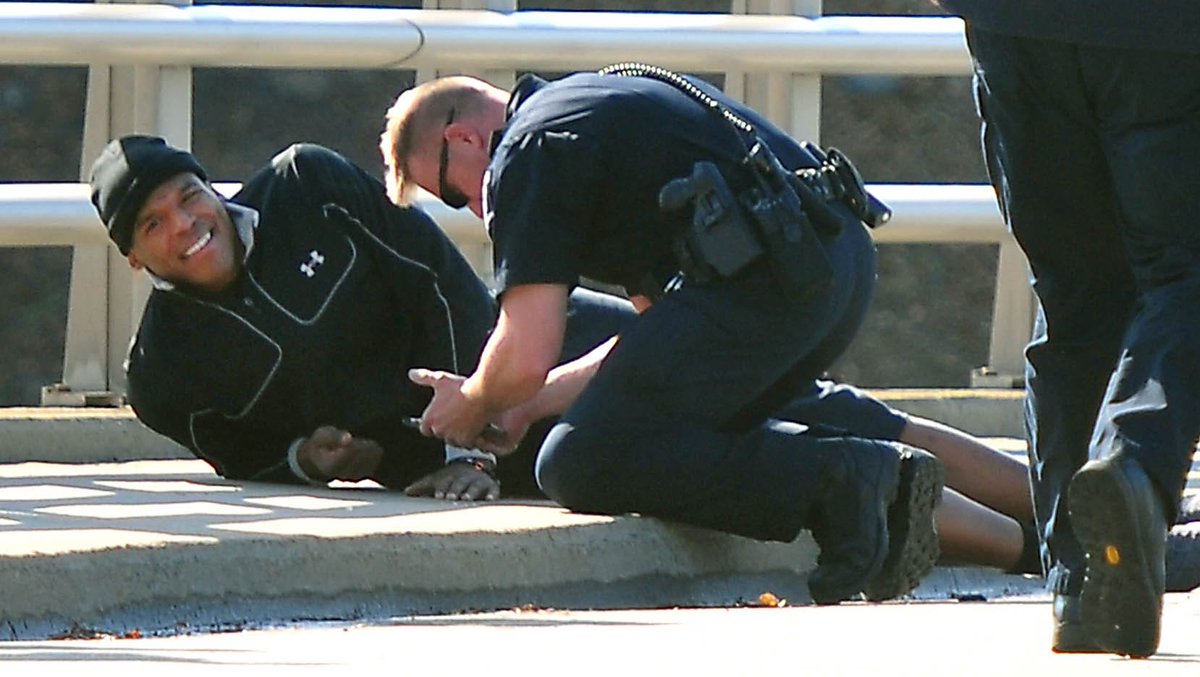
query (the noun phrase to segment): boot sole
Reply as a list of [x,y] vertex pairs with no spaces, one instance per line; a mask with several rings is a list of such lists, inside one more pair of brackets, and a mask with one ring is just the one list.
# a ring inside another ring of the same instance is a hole
[[879,573],[869,581],[863,592],[869,601],[877,602],[892,599],[911,592],[934,566],[940,554],[940,550],[933,512],[940,502],[944,483],[944,473],[940,462],[933,456],[922,452],[906,450],[902,452],[899,483],[897,495],[888,512],[890,547]]
[[1128,479],[1114,466],[1083,469],[1076,474],[1069,487],[1069,499],[1074,532],[1086,554],[1086,578],[1080,597],[1081,623],[1088,637],[1100,648],[1108,652],[1136,657],[1146,657],[1155,653],[1159,641],[1162,591],[1156,590],[1150,564],[1147,560],[1147,544],[1154,535],[1146,534],[1137,516],[1138,502]]

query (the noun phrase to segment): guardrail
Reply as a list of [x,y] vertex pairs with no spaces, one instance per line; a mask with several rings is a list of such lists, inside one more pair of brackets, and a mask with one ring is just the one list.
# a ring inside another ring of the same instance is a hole
[[[89,65],[89,94],[82,167],[86,167],[107,138],[134,131],[160,133],[179,145],[190,146],[190,68],[199,66],[252,67],[479,69],[501,81],[514,70],[576,70],[624,60],[644,60],[685,72],[726,72],[726,86],[766,112],[798,136],[815,138],[819,115],[819,75],[833,74],[965,75],[970,65],[958,18],[753,16],[732,14],[653,14],[622,12],[491,11],[123,4],[4,3],[0,5],[0,64]],[[0,184],[0,246],[70,245],[76,248],[63,387],[58,392],[122,389],[119,365],[148,289],[107,246],[82,184]],[[988,372],[1007,375],[992,384],[1008,385],[1021,370],[1021,351],[1029,335],[1031,307],[1025,267],[1002,223],[990,187],[958,185],[878,185],[871,188],[896,209],[894,221],[875,233],[878,242],[964,242],[1000,244],[1000,261]],[[488,257],[486,237],[474,216],[433,201],[420,202],[482,268]],[[488,0],[487,5],[515,9],[515,0]],[[124,110],[108,106],[130,99]],[[455,4],[426,0],[426,6]]]
[[[895,215],[889,223],[872,233],[877,243],[999,243],[1005,235],[991,187],[983,185],[871,184],[868,189],[894,209]],[[109,240],[89,200],[88,186],[76,183],[0,184],[0,246],[106,245]],[[450,209],[437,199],[426,197],[416,200],[457,243],[486,244],[488,239],[479,219],[468,211]],[[214,185],[222,194],[233,195],[241,185],[236,183],[219,183]]]
[[663,13],[522,11],[507,13],[473,11],[300,7],[120,5],[45,3],[3,3],[0,7],[0,64],[85,65],[89,64],[317,68],[458,68],[567,70],[600,67],[616,61],[641,60],[688,72],[744,71],[835,74],[964,75],[970,72],[960,19],[929,17],[817,17]]

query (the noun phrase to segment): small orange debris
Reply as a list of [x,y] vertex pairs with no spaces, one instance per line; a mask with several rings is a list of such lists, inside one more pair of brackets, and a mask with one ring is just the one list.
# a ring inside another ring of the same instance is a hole
[[758,598],[758,606],[775,608],[776,607],[784,607],[787,603],[785,599],[781,599],[771,592],[762,592]]

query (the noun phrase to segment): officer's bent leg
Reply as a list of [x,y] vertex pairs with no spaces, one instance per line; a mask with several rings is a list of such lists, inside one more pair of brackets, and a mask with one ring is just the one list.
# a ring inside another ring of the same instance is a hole
[[757,425],[747,431],[729,426],[730,417],[766,390],[819,343],[835,323],[829,296],[798,302],[782,300],[765,275],[756,275],[714,288],[687,287],[667,295],[628,330],[580,398],[549,435],[536,463],[539,482],[550,497],[576,509],[604,512],[637,511],[760,538],[791,539],[807,521],[829,457],[851,445],[842,438],[816,439],[795,423],[767,419],[764,411]]
[[840,430],[846,435],[870,439],[897,441],[909,420],[907,415],[889,406],[860,389],[849,385],[822,380],[813,382],[809,390],[775,413],[776,418],[804,423],[809,425]]
[[750,427],[760,422],[765,412],[769,412],[776,418],[812,423],[789,411],[779,411],[780,407],[791,407],[794,399],[811,394],[815,387],[814,380],[826,371],[850,344],[862,323],[873,295],[876,272],[876,250],[868,231],[860,224],[846,225],[842,233],[827,245],[827,252],[835,270],[835,277],[829,295],[827,315],[833,322],[812,349],[808,351],[768,388],[743,407],[730,423],[733,428]]

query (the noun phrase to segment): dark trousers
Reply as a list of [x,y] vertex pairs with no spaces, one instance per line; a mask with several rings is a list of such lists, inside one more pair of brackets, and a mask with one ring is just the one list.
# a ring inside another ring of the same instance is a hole
[[[622,298],[580,287],[572,291],[568,299],[567,320],[560,363],[577,359],[630,326],[638,316],[631,303]],[[543,497],[534,477],[534,462],[545,436],[557,419],[549,419],[533,424],[518,448],[497,465],[497,477],[500,481],[503,495],[507,497]]]
[[988,167],[1008,223],[1027,256],[1040,306],[1033,339],[1027,350],[1027,418],[1035,508],[1052,590],[1074,592],[1080,584],[1085,563],[1067,514],[1065,489],[1074,472],[1089,458],[1120,454],[1136,459],[1154,482],[1169,520],[1174,517],[1200,427],[1200,224],[1194,215],[1200,186],[1200,55],[1083,46],[998,35],[975,30],[967,35],[976,63],[976,89]]
[[667,294],[626,330],[585,391],[550,432],[537,458],[537,479],[548,497],[578,511],[609,513],[636,512],[761,539],[790,540],[810,522],[810,511],[822,490],[822,471],[831,456],[868,442],[841,436],[816,435],[805,425],[776,416],[799,395],[812,393],[813,381],[848,344],[859,325],[871,295],[874,278],[874,247],[863,227],[850,227],[826,246],[836,272],[831,291],[798,301],[785,298],[764,264],[734,278],[712,286],[687,286]]

